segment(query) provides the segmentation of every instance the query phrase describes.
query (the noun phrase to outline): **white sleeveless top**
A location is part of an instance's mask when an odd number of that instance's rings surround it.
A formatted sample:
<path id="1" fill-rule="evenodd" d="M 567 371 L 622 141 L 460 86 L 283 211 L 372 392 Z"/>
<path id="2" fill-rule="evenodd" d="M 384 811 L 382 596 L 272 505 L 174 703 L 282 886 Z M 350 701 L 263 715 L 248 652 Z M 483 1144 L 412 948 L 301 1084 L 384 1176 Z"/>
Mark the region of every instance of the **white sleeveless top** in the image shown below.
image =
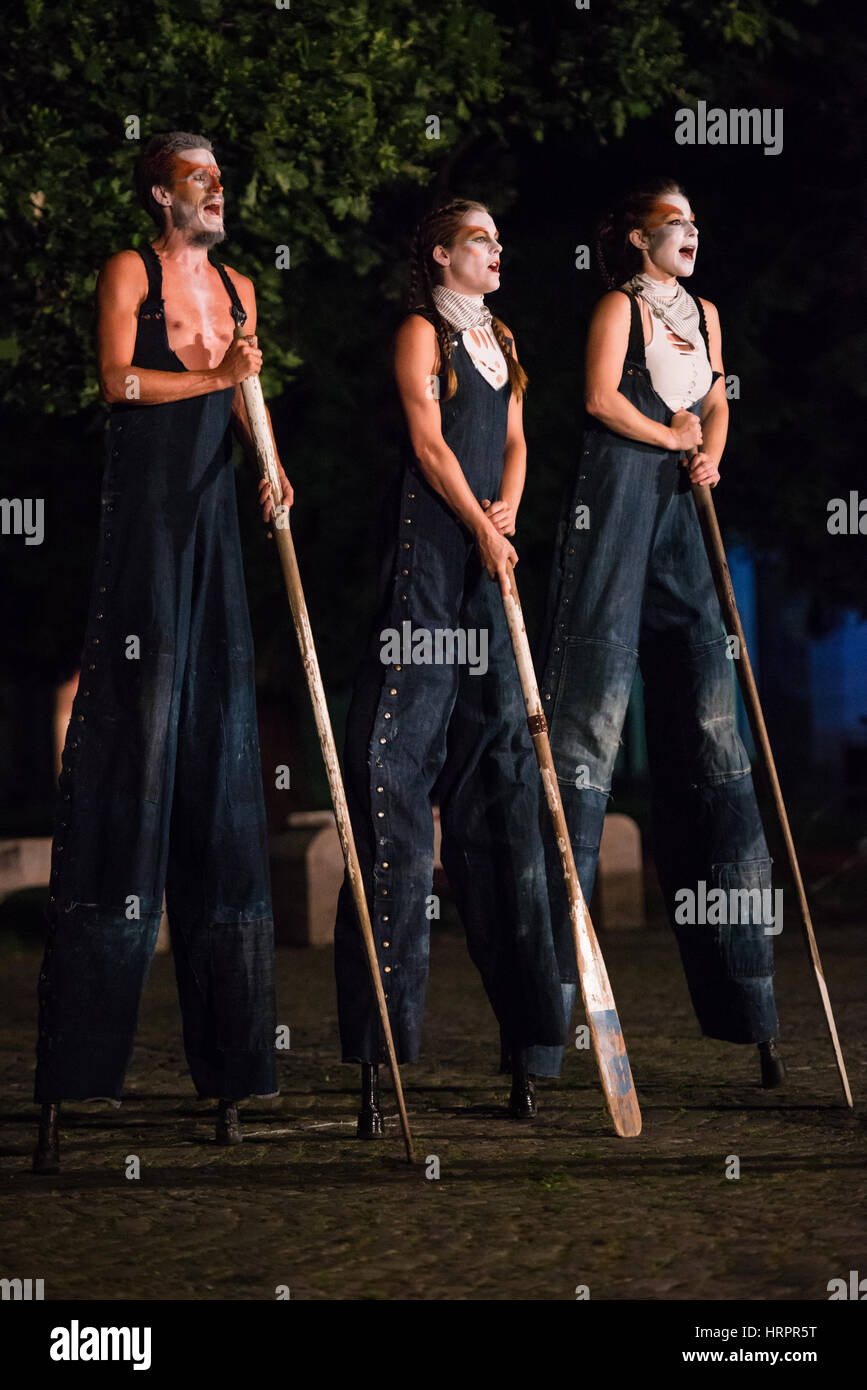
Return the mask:
<path id="1" fill-rule="evenodd" d="M 712 382 L 712 371 L 703 337 L 699 335 L 697 344 L 693 349 L 683 342 L 683 350 L 678 344 L 671 329 L 651 313 L 652 339 L 645 346 L 646 363 L 654 389 L 672 411 L 683 409 L 703 398 L 710 389 Z"/>
<path id="2" fill-rule="evenodd" d="M 465 329 L 461 336 L 464 345 L 477 371 L 496 390 L 500 389 L 505 383 L 508 377 L 508 371 L 504 356 L 490 326 L 485 325 Z"/>

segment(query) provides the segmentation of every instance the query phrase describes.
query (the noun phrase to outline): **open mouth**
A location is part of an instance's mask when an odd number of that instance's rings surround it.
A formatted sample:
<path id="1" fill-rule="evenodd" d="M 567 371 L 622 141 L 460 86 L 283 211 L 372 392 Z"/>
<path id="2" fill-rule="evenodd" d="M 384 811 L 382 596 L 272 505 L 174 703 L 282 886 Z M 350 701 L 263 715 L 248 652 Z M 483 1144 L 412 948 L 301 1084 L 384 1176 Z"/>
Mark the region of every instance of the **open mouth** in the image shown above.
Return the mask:
<path id="1" fill-rule="evenodd" d="M 205 205 L 203 210 L 207 215 L 222 217 L 222 204 L 218 202 L 212 202 Z"/>
<path id="2" fill-rule="evenodd" d="M 500 265 L 499 260 L 489 263 L 488 269 L 496 273 L 499 273 Z"/>
<path id="3" fill-rule="evenodd" d="M 680 255 L 691 261 L 694 260 L 695 252 L 695 247 L 685 248 L 681 248 Z"/>

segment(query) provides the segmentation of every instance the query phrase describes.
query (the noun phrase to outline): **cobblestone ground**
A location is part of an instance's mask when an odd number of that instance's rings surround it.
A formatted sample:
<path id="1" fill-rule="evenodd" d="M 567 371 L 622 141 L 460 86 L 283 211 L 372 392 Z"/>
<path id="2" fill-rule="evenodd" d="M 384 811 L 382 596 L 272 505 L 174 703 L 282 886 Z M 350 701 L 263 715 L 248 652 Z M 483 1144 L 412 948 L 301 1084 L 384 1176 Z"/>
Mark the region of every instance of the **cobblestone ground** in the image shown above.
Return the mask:
<path id="1" fill-rule="evenodd" d="M 496 1076 L 497 1046 L 492 1017 L 459 933 L 443 925 L 435 933 L 423 1064 L 405 1070 L 404 1082 L 419 1155 L 439 1156 L 439 1181 L 406 1166 L 395 1120 L 378 1144 L 354 1140 L 355 1068 L 339 1066 L 331 952 L 308 950 L 279 952 L 280 1019 L 291 1027 L 291 1052 L 280 1054 L 282 1096 L 246 1107 L 244 1145 L 227 1151 L 214 1146 L 210 1108 L 194 1101 L 185 1069 L 170 957 L 157 957 L 149 983 L 124 1106 L 69 1105 L 62 1131 L 63 1173 L 41 1180 L 28 1173 L 36 1108 L 31 1104 L 34 991 L 39 955 L 34 944 L 4 953 L 0 1037 L 4 1130 L 0 1164 L 3 1239 L 0 1274 L 45 1278 L 45 1298 L 274 1299 L 277 1285 L 289 1285 L 292 1299 L 572 1299 L 582 1283 L 594 1299 L 827 1299 L 827 1280 L 866 1268 L 864 1109 L 845 1109 L 799 929 L 788 925 L 778 941 L 778 995 L 791 1081 L 782 1092 L 759 1089 L 756 1051 L 701 1039 L 694 1021 L 672 937 L 658 922 L 643 933 L 607 934 L 602 941 L 639 1091 L 645 1130 L 635 1141 L 616 1138 L 606 1117 L 590 1054 L 571 1049 L 560 1081 L 542 1082 L 538 1123 L 519 1127 L 505 1117 L 506 1079 Z M 864 935 L 854 925 L 824 928 L 821 945 L 856 1100 L 865 1096 L 867 1000 Z M 141 1180 L 126 1179 L 126 1158 L 141 1158 Z M 741 1161 L 738 1181 L 724 1176 L 731 1155 Z"/>

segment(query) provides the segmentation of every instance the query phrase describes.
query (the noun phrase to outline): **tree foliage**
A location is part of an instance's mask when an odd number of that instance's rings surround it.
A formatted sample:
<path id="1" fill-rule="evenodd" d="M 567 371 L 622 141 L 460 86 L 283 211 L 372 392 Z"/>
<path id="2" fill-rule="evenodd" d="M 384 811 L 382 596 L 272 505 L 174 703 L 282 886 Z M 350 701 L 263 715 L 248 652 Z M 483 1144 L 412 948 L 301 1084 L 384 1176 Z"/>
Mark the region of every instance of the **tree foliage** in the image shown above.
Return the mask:
<path id="1" fill-rule="evenodd" d="M 103 0 L 77 0 L 75 6 L 30 0 L 4 16 L 6 58 L 0 172 L 1 257 L 12 287 L 0 349 L 7 366 L 5 403 L 67 414 L 97 398 L 90 342 L 93 288 L 99 266 L 112 252 L 152 237 L 153 228 L 133 196 L 130 175 L 139 141 L 128 138 L 134 117 L 141 141 L 162 128 L 192 129 L 213 138 L 227 189 L 230 240 L 219 252 L 256 281 L 266 359 L 265 390 L 274 395 L 289 381 L 306 353 L 305 323 L 293 311 L 296 274 L 275 268 L 276 248 L 288 245 L 292 269 L 314 268 L 321 294 L 329 260 L 349 259 L 358 277 L 379 273 L 384 250 L 364 234 L 374 200 L 387 189 L 424 185 L 445 172 L 470 145 L 492 135 L 504 144 L 520 129 L 540 142 L 550 128 L 572 130 L 588 141 L 606 141 L 678 94 L 685 97 L 704 88 L 691 55 L 716 44 L 720 52 L 768 45 L 780 6 L 737 0 L 710 9 L 695 0 L 621 0 L 597 9 L 441 0 L 435 7 L 395 0 L 336 5 L 327 0 L 306 0 L 284 9 L 260 0 L 154 0 L 106 8 Z M 429 116 L 440 120 L 434 139 Z"/>
<path id="2" fill-rule="evenodd" d="M 189 128 L 213 139 L 226 185 L 228 240 L 215 253 L 254 279 L 266 366 L 263 381 L 298 498 L 295 533 L 324 668 L 335 685 L 348 680 L 369 618 L 376 563 L 373 526 L 404 435 L 389 392 L 389 342 L 406 273 L 406 241 L 416 217 L 434 197 L 457 191 L 488 199 L 510 232 L 499 311 L 513 321 L 532 383 L 527 412 L 532 468 L 519 543 L 531 611 L 537 609 L 550 558 L 556 506 L 578 446 L 582 334 L 597 287 L 575 273 L 571 247 L 590 238 L 594 205 L 637 167 L 682 170 L 711 227 L 702 264 L 714 273 L 697 287 L 721 304 L 728 367 L 743 379 L 723 502 L 748 538 L 786 550 L 793 578 L 835 603 L 857 601 L 856 582 L 816 525 L 826 497 L 850 469 L 863 392 L 855 363 L 864 332 L 850 298 L 829 294 L 828 265 L 815 255 L 828 209 L 849 282 L 859 253 L 845 203 L 864 158 L 856 138 L 859 47 L 844 41 L 843 19 L 823 35 L 813 0 L 591 0 L 590 8 L 514 0 L 380 0 L 343 5 L 309 0 L 281 9 L 265 0 L 153 0 L 105 9 L 104 0 L 29 0 L 3 15 L 5 78 L 0 104 L 0 255 L 8 294 L 0 338 L 5 404 L 17 446 L 0 470 L 5 496 L 34 491 L 33 470 L 48 500 L 50 544 L 9 557 L 23 602 L 11 649 L 32 665 L 74 648 L 92 561 L 83 496 L 94 500 L 101 463 L 91 301 L 98 268 L 111 253 L 155 235 L 131 188 L 131 170 L 140 142 L 128 139 L 129 117 L 138 117 L 140 141 L 159 129 Z M 673 111 L 698 99 L 726 106 L 785 105 L 807 157 L 783 183 L 757 151 L 752 178 L 768 180 L 743 216 L 739 164 L 716 152 L 679 151 L 671 137 Z M 248 543 L 249 590 L 261 670 L 271 685 L 286 688 L 288 654 L 279 572 L 267 547 Z M 261 540 L 253 499 L 242 487 L 242 513 L 249 540 Z M 802 350 L 805 322 L 819 326 L 810 357 Z M 275 264 L 282 246 L 289 247 L 291 270 Z M 802 173 L 809 192 L 809 211 L 800 206 Z"/>

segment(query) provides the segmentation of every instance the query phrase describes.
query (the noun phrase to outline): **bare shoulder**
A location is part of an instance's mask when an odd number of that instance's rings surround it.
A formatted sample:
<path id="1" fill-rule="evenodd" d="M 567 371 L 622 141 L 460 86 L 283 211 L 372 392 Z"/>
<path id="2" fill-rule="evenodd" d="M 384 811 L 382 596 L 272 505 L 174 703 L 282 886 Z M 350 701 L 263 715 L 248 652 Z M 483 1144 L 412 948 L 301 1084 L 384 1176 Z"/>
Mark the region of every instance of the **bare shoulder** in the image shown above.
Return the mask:
<path id="1" fill-rule="evenodd" d="M 436 333 L 433 326 L 427 318 L 417 313 L 411 313 L 403 319 L 395 334 L 395 345 L 410 349 L 424 345 L 428 345 L 436 341 Z"/>
<path id="2" fill-rule="evenodd" d="M 593 352 L 605 351 L 616 345 L 618 352 L 621 344 L 625 347 L 629 335 L 632 309 L 628 295 L 617 290 L 611 290 L 602 296 L 593 310 L 588 329 L 588 344 Z"/>
<path id="3" fill-rule="evenodd" d="M 614 289 L 605 293 L 596 304 L 593 316 L 597 321 L 604 323 L 624 323 L 629 320 L 631 311 L 630 299 L 626 293 L 618 289 Z"/>
<path id="4" fill-rule="evenodd" d="M 145 300 L 148 290 L 148 279 L 145 265 L 139 253 L 130 249 L 114 254 L 103 264 L 98 277 L 96 291 L 101 310 L 112 309 L 127 311 L 136 310 Z"/>
<path id="5" fill-rule="evenodd" d="M 438 342 L 435 329 L 428 319 L 418 313 L 410 313 L 400 324 L 395 334 L 394 343 L 394 354 L 396 363 L 407 362 L 423 358 L 429 363 L 439 360 Z"/>
<path id="6" fill-rule="evenodd" d="M 128 249 L 115 254 L 108 259 L 101 268 L 99 279 L 101 283 L 116 287 L 122 285 L 147 287 L 147 274 L 144 262 L 139 252 L 133 249 Z"/>
<path id="7" fill-rule="evenodd" d="M 428 319 L 418 313 L 410 313 L 398 326 L 394 339 L 393 363 L 398 382 L 427 381 L 429 375 L 438 373 L 440 365 L 440 352 L 435 329 Z"/>

